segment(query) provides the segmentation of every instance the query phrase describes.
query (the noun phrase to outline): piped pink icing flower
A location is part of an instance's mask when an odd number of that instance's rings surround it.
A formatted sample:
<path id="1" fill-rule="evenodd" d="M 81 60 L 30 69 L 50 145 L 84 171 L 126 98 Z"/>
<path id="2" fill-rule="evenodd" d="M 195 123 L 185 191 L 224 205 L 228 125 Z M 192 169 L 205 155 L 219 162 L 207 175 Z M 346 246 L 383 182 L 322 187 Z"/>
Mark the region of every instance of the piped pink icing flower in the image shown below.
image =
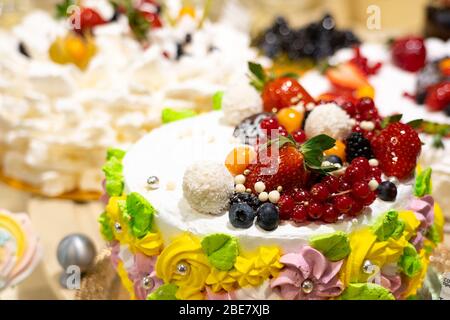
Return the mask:
<path id="1" fill-rule="evenodd" d="M 106 191 L 106 180 L 103 180 L 102 183 L 102 194 L 100 198 L 100 200 L 103 204 L 107 205 L 109 201 L 110 198 Z"/>
<path id="2" fill-rule="evenodd" d="M 116 269 L 120 260 L 119 253 L 120 255 L 120 244 L 118 241 L 114 241 L 111 245 L 111 261 L 115 269 Z"/>
<path id="3" fill-rule="evenodd" d="M 401 279 L 400 275 L 396 274 L 397 275 L 390 275 L 382 274 L 381 277 L 381 285 L 385 288 L 389 290 L 395 297 L 396 299 L 400 299 L 402 293 L 404 288 L 403 288 Z"/>
<path id="4" fill-rule="evenodd" d="M 154 269 L 156 262 L 157 257 L 155 256 L 149 257 L 139 252 L 134 255 L 134 262 L 128 271 L 129 278 L 133 282 L 135 294 L 138 299 L 145 299 L 149 293 L 153 292 L 156 289 L 163 284 L 162 280 L 156 276 L 156 272 Z"/>
<path id="5" fill-rule="evenodd" d="M 206 287 L 206 299 L 209 300 L 235 300 L 235 297 L 234 292 L 229 292 L 223 291 L 216 293 L 215 293 L 208 287 Z"/>
<path id="6" fill-rule="evenodd" d="M 424 239 L 424 235 L 428 232 L 429 228 L 433 225 L 434 221 L 434 198 L 428 195 L 421 198 L 414 198 L 409 205 L 409 209 L 413 211 L 416 217 L 420 222 L 417 234 L 411 241 L 417 250 L 420 250 L 423 246 Z"/>
<path id="7" fill-rule="evenodd" d="M 290 253 L 281 257 L 280 262 L 286 266 L 281 274 L 271 282 L 271 287 L 279 291 L 283 299 L 288 300 L 319 300 L 337 296 L 341 294 L 344 288 L 343 283 L 339 280 L 338 273 L 342 265 L 342 261 L 335 262 L 331 262 L 320 252 L 309 246 L 303 246 L 298 253 Z"/>

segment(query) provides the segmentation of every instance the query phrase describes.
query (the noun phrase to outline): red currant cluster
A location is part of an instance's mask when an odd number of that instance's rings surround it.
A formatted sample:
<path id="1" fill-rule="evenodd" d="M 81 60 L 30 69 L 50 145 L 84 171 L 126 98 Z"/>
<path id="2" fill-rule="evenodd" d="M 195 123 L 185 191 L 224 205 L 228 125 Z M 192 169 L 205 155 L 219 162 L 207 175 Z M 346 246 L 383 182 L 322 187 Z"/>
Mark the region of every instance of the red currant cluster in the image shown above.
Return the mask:
<path id="1" fill-rule="evenodd" d="M 381 123 L 382 119 L 379 114 L 377 109 L 372 99 L 368 97 L 361 98 L 355 105 L 351 102 L 345 102 L 342 107 L 349 115 L 351 117 L 356 120 L 356 124 L 352 129 L 353 132 L 361 132 L 367 140 L 371 140 L 374 138 L 376 130 L 381 130 Z"/>
<path id="2" fill-rule="evenodd" d="M 376 198 L 376 193 L 370 185 L 370 181 L 376 180 L 375 188 L 381 181 L 381 170 L 376 167 L 371 167 L 368 160 L 362 156 L 354 159 L 346 170 L 344 175 L 337 177 L 329 175 L 324 177 L 321 182 L 314 184 L 309 191 L 304 189 L 299 188 L 282 195 L 278 203 L 280 216 L 281 220 L 291 220 L 297 223 L 302 223 L 310 220 L 315 221 L 319 220 L 328 223 L 333 223 L 337 221 L 339 217 L 344 214 L 353 217 L 357 216 L 361 213 L 365 206 L 368 206 L 374 202 Z"/>
<path id="3" fill-rule="evenodd" d="M 368 61 L 368 60 L 364 55 L 363 56 L 359 47 L 354 47 L 354 52 L 355 56 L 350 60 L 352 62 L 359 67 L 359 69 L 363 71 L 365 75 L 369 76 L 377 74 L 379 70 L 382 66 L 382 62 L 378 62 L 371 66 L 369 66 Z"/>
<path id="4" fill-rule="evenodd" d="M 271 135 L 272 130 L 278 130 L 278 134 L 286 137 L 288 136 L 288 132 L 285 127 L 278 122 L 278 120 L 274 117 L 269 117 L 263 120 L 262 120 L 260 124 L 260 128 L 266 131 L 269 139 L 272 138 Z M 307 139 L 305 132 L 303 130 L 299 129 L 291 133 L 292 136 L 296 142 L 301 143 L 305 142 Z"/>

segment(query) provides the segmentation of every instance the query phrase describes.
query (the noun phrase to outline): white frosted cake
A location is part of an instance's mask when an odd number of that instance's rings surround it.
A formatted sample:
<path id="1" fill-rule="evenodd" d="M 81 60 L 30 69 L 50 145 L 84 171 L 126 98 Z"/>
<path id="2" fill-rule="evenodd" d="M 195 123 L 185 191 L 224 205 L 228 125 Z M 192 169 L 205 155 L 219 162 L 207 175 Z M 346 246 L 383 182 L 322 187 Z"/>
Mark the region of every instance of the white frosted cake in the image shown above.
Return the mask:
<path id="1" fill-rule="evenodd" d="M 102 176 L 100 170 L 106 148 L 111 146 L 126 147 L 151 129 L 180 116 L 195 114 L 212 108 L 213 95 L 244 76 L 242 71 L 248 60 L 256 58 L 256 51 L 250 48 L 250 39 L 246 32 L 237 28 L 229 17 L 214 23 L 203 19 L 203 8 L 183 8 L 180 1 L 171 1 L 165 16 L 173 18 L 169 21 L 159 15 L 159 8 L 154 1 L 134 10 L 149 17 L 151 28 L 143 33 L 134 32 L 126 13 L 120 8 L 115 10 L 108 0 L 96 1 L 80 1 L 83 12 L 93 10 L 99 21 L 82 20 L 81 31 L 69 29 L 68 19 L 55 20 L 53 13 L 34 11 L 24 17 L 22 22 L 11 30 L 0 30 L 0 166 L 6 176 L 38 188 L 46 195 L 55 196 L 71 191 L 98 191 Z M 241 27 L 244 20 L 238 9 L 233 6 Z"/>
<path id="2" fill-rule="evenodd" d="M 111 246 L 113 263 L 123 284 L 133 299 L 163 300 L 168 299 L 279 299 L 292 300 L 327 299 L 403 299 L 415 297 L 425 277 L 430 253 L 442 237 L 443 215 L 431 195 L 431 169 L 415 169 L 421 146 L 418 134 L 409 125 L 394 121 L 382 127 L 379 122 L 373 123 L 373 138 L 370 142 L 352 128 L 361 120 L 335 103 L 316 103 L 295 79 L 283 77 L 275 79 L 269 77 L 259 65 L 250 63 L 252 84 L 261 92 L 261 96 L 248 84 L 225 91 L 222 102 L 222 111 L 216 111 L 163 126 L 146 135 L 125 152 L 117 149 L 109 149 L 104 170 L 106 176 L 105 195 L 106 209 L 99 219 L 102 234 Z M 358 105 L 358 113 L 377 109 L 370 98 L 362 98 Z M 253 93 L 254 99 L 238 100 L 243 91 Z M 234 110 L 245 111 L 239 120 Z"/>

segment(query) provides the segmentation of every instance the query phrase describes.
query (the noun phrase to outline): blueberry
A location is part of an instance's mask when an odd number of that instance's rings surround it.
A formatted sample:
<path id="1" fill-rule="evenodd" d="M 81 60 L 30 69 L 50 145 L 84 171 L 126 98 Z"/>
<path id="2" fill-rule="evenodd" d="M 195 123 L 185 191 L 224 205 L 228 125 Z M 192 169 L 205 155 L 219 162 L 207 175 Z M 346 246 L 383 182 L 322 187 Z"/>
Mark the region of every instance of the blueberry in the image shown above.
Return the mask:
<path id="1" fill-rule="evenodd" d="M 396 199 L 397 193 L 397 188 L 395 184 L 389 181 L 384 181 L 378 186 L 377 190 L 378 196 L 381 200 L 386 201 L 393 201 Z"/>
<path id="2" fill-rule="evenodd" d="M 258 226 L 267 231 L 271 231 L 276 229 L 278 226 L 280 221 L 278 208 L 273 204 L 271 203 L 266 203 L 259 207 L 257 211 L 257 220 L 256 222 Z"/>
<path id="3" fill-rule="evenodd" d="M 229 218 L 230 222 L 234 227 L 238 228 L 242 228 L 246 229 L 252 226 L 255 218 L 255 212 L 248 204 L 244 203 L 236 203 L 231 206 L 229 213 Z"/>
<path id="4" fill-rule="evenodd" d="M 261 204 L 261 203 L 257 196 L 251 193 L 234 193 L 232 197 L 230 199 L 230 204 L 231 206 L 236 203 L 244 203 L 249 205 L 252 209 L 257 210 Z"/>
<path id="5" fill-rule="evenodd" d="M 325 161 L 327 161 L 333 164 L 338 164 L 342 165 L 343 163 L 341 158 L 335 155 L 330 155 L 325 158 Z"/>

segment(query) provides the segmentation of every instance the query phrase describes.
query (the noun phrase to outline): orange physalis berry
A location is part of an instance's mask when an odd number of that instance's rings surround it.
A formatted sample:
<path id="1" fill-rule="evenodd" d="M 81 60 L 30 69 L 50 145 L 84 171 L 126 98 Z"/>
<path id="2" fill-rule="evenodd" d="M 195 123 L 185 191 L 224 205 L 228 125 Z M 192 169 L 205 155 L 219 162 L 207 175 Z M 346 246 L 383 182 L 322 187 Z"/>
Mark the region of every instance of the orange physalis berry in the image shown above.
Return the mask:
<path id="1" fill-rule="evenodd" d="M 225 161 L 225 165 L 231 174 L 235 175 L 242 174 L 247 167 L 253 162 L 256 157 L 256 153 L 252 147 L 246 146 L 237 147 L 232 150 L 227 156 Z"/>

